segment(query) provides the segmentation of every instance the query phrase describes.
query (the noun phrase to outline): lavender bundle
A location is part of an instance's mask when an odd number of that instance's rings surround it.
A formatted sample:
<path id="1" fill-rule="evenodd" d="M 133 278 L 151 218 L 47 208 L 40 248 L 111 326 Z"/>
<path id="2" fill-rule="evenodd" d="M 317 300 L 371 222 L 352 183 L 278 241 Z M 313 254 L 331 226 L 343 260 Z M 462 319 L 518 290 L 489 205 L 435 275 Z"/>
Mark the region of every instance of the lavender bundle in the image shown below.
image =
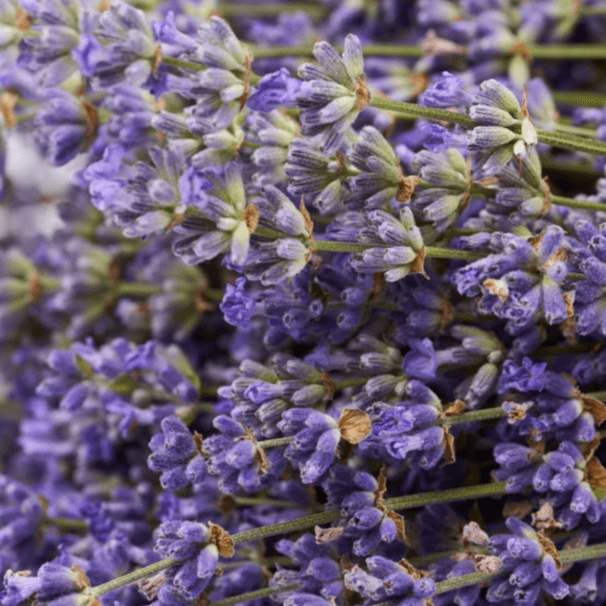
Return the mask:
<path id="1" fill-rule="evenodd" d="M 606 2 L 548 0 L 311 0 L 307 2 L 212 0 L 0 0 L 0 90 L 1 130 L 0 337 L 0 606 L 357 606 L 603 605 L 606 601 L 606 470 L 603 463 L 606 409 L 606 92 L 602 77 L 606 55 Z M 51 166 L 64 181 L 47 183 Z"/>

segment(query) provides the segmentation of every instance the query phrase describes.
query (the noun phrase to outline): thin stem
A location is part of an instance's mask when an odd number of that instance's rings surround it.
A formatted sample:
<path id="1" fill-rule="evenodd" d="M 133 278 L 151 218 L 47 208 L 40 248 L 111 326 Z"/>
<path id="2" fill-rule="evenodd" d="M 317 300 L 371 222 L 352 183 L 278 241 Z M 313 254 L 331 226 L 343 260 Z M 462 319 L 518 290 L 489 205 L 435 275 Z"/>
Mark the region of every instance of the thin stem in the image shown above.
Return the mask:
<path id="1" fill-rule="evenodd" d="M 211 602 L 208 606 L 230 606 L 242 602 L 255 599 L 278 594 L 287 591 L 297 589 L 298 585 L 292 584 L 277 588 L 272 588 L 270 587 L 246 593 L 216 601 Z"/>
<path id="2" fill-rule="evenodd" d="M 88 527 L 86 521 L 74 518 L 46 517 L 41 522 L 43 526 L 52 526 L 61 530 L 79 532 L 87 531 Z"/>
<path id="3" fill-rule="evenodd" d="M 117 296 L 128 296 L 147 297 L 162 292 L 163 287 L 155 284 L 139 283 L 135 282 L 129 283 L 124 282 L 117 285 Z"/>
<path id="4" fill-rule="evenodd" d="M 597 93 L 586 91 L 554 91 L 552 94 L 555 102 L 565 105 L 588 107 L 603 107 L 606 103 L 606 94 L 602 93 Z"/>
<path id="5" fill-rule="evenodd" d="M 373 44 L 364 46 L 363 51 L 365 56 L 400 57 L 407 57 L 418 58 L 423 56 L 423 50 L 417 45 L 388 45 Z M 306 45 L 304 46 L 280 46 L 264 47 L 252 46 L 251 49 L 255 58 L 294 57 L 309 57 L 313 56 L 313 46 Z M 336 46 L 337 52 L 342 52 L 342 47 Z"/>
<path id="6" fill-rule="evenodd" d="M 595 138 L 597 135 L 595 129 L 585 127 L 581 127 L 563 123 L 555 123 L 554 127 L 555 131 L 563 133 L 577 135 L 590 138 Z"/>
<path id="7" fill-rule="evenodd" d="M 606 206 L 602 203 L 589 201 L 579 200 L 554 195 L 551 199 L 552 199 L 552 203 L 556 205 L 593 211 L 602 211 L 606 210 Z"/>
<path id="8" fill-rule="evenodd" d="M 600 558 L 606 556 L 606 543 L 601 543 L 568 550 L 561 550 L 559 553 L 560 559 L 562 563 L 570 563 L 587 560 Z"/>
<path id="9" fill-rule="evenodd" d="M 471 422 L 480 421 L 498 418 L 505 416 L 507 413 L 502 407 L 495 407 L 494 408 L 490 408 L 465 412 L 455 416 L 445 417 L 437 420 L 436 424 L 442 426 L 447 425 L 449 426 L 467 422 Z"/>
<path id="10" fill-rule="evenodd" d="M 482 126 L 465 114 L 434 108 L 429 108 L 410 103 L 385 99 L 378 97 L 371 97 L 370 105 L 379 109 L 384 109 L 402 117 L 409 119 L 423 118 L 431 120 L 446 121 L 463 125 L 469 127 Z M 537 134 L 539 141 L 555 147 L 574 150 L 597 155 L 606 155 L 606 143 L 589 139 L 575 135 L 563 133 L 556 133 L 538 129 Z"/>
<path id="11" fill-rule="evenodd" d="M 594 398 L 600 400 L 606 401 L 606 391 L 598 391 L 594 392 L 589 392 L 584 395 L 586 395 Z"/>
<path id="12" fill-rule="evenodd" d="M 359 253 L 371 248 L 375 248 L 380 247 L 359 243 L 319 240 L 315 240 L 311 243 L 311 247 L 317 251 L 336 252 L 344 252 Z M 469 261 L 479 260 L 485 257 L 485 254 L 455 249 L 425 246 L 425 258 L 459 259 Z M 384 245 L 385 249 L 388 246 Z"/>
<path id="13" fill-rule="evenodd" d="M 314 526 L 338 520 L 340 516 L 340 512 L 336 511 L 329 511 L 305 516 L 289 521 L 252 529 L 231 536 L 235 544 L 279 535 L 306 529 L 310 528 Z"/>
<path id="14" fill-rule="evenodd" d="M 477 485 L 431 492 L 422 493 L 392 498 L 385 501 L 386 506 L 390 509 L 395 510 L 409 509 L 428 505 L 438 503 L 458 501 L 491 496 L 501 496 L 506 494 L 506 482 L 501 482 L 482 485 Z"/>
<path id="15" fill-rule="evenodd" d="M 529 51 L 532 59 L 549 59 L 566 60 L 589 59 L 606 59 L 606 45 L 586 44 L 550 44 L 529 46 Z M 424 53 L 422 48 L 418 45 L 409 45 L 375 44 L 373 45 L 365 45 L 363 51 L 366 57 L 376 56 L 383 57 L 410 57 L 415 58 L 422 57 Z M 311 57 L 313 53 L 313 45 L 303 46 L 280 46 L 268 48 L 262 48 L 256 47 L 255 57 Z M 515 49 L 503 52 L 505 57 L 516 53 Z M 337 46 L 336 50 L 342 53 L 342 48 Z"/>
<path id="16" fill-rule="evenodd" d="M 257 444 L 258 447 L 264 448 L 269 448 L 287 445 L 294 440 L 294 436 L 287 436 L 285 437 L 277 438 L 260 441 Z"/>
<path id="17" fill-rule="evenodd" d="M 139 580 L 153 575 L 161 571 L 176 565 L 180 564 L 180 561 L 172 558 L 167 558 L 141 568 L 135 570 L 127 574 L 95 587 L 89 589 L 89 595 L 99 596 L 113 590 L 130 584 Z"/>
<path id="18" fill-rule="evenodd" d="M 344 389 L 349 387 L 353 387 L 363 385 L 368 381 L 369 377 L 353 377 L 348 379 L 344 379 L 335 383 L 334 387 L 336 391 Z"/>
<path id="19" fill-rule="evenodd" d="M 230 4 L 222 3 L 219 7 L 218 11 L 222 17 L 236 17 L 241 16 L 255 18 L 267 16 L 276 16 L 285 13 L 302 11 L 311 17 L 322 17 L 327 15 L 329 11 L 328 7 L 310 2 L 294 2 L 290 3 L 283 3 L 275 5 L 269 4 Z"/>
<path id="20" fill-rule="evenodd" d="M 370 101 L 370 105 L 379 109 L 383 109 L 408 119 L 412 119 L 423 118 L 433 120 L 447 121 L 470 127 L 478 125 L 475 121 L 465 114 L 434 108 L 426 107 L 412 103 L 391 100 L 373 96 Z"/>
<path id="21" fill-rule="evenodd" d="M 444 593 L 463 587 L 480 583 L 489 579 L 493 576 L 496 576 L 485 573 L 473 573 L 457 577 L 436 583 L 436 594 Z"/>
<path id="22" fill-rule="evenodd" d="M 263 505 L 287 508 L 305 508 L 307 505 L 290 501 L 260 497 L 233 497 L 236 504 L 244 506 L 252 506 Z"/>

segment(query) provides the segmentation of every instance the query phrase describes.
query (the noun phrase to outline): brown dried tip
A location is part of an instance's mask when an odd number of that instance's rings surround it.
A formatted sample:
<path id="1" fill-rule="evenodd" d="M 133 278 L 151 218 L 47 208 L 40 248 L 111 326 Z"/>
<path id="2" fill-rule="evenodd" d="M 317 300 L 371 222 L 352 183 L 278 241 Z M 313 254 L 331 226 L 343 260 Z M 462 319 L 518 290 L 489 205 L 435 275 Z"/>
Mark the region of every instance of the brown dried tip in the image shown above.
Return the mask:
<path id="1" fill-rule="evenodd" d="M 8 91 L 4 91 L 0 96 L 0 111 L 2 115 L 5 128 L 13 128 L 17 125 L 17 121 L 14 109 L 19 98 L 18 94 Z"/>
<path id="2" fill-rule="evenodd" d="M 456 453 L 454 443 L 454 438 L 450 432 L 450 426 L 443 426 L 443 433 L 442 444 L 444 451 L 444 465 L 446 465 L 454 463 L 456 459 Z"/>
<path id="3" fill-rule="evenodd" d="M 488 543 L 489 537 L 486 532 L 482 530 L 478 523 L 474 521 L 467 523 L 463 528 L 462 537 L 461 537 L 463 542 L 468 542 L 477 545 L 484 545 Z"/>
<path id="4" fill-rule="evenodd" d="M 98 7 L 99 12 L 102 13 L 108 11 L 110 8 L 111 4 L 110 0 L 100 0 Z"/>
<path id="5" fill-rule="evenodd" d="M 468 52 L 467 48 L 461 45 L 454 43 L 449 40 L 441 38 L 436 34 L 435 30 L 432 29 L 427 32 L 420 45 L 425 57 L 432 57 L 444 55 L 449 55 L 466 56 Z"/>
<path id="6" fill-rule="evenodd" d="M 336 386 L 332 378 L 325 372 L 321 374 L 319 381 L 325 386 L 327 397 L 332 400 L 336 389 Z"/>
<path id="7" fill-rule="evenodd" d="M 406 202 L 410 200 L 416 188 L 421 180 L 418 176 L 402 176 L 398 183 L 398 188 L 396 196 L 396 200 L 400 202 Z"/>
<path id="8" fill-rule="evenodd" d="M 522 420 L 526 418 L 526 412 L 532 404 L 532 402 L 526 402 L 521 404 L 514 402 L 509 402 L 510 406 L 510 409 L 507 416 L 509 424 L 513 424 Z"/>
<path id="9" fill-rule="evenodd" d="M 245 106 L 249 96 L 251 87 L 252 62 L 253 58 L 252 53 L 248 49 L 246 53 L 243 66 L 244 70 L 243 83 L 244 87 L 244 91 L 240 99 L 240 109 L 242 110 Z"/>
<path id="10" fill-rule="evenodd" d="M 538 218 L 542 218 L 551 210 L 552 206 L 552 196 L 550 188 L 546 176 L 541 183 L 541 189 L 543 193 L 544 197 L 544 201 L 541 209 L 539 213 Z"/>
<path id="11" fill-rule="evenodd" d="M 457 399 L 446 407 L 443 412 L 443 415 L 446 417 L 456 416 L 462 413 L 467 409 L 466 404 L 462 399 Z"/>
<path id="12" fill-rule="evenodd" d="M 24 32 L 29 31 L 31 24 L 31 17 L 20 7 L 18 7 L 15 14 L 15 20 L 14 24 L 16 29 Z"/>
<path id="13" fill-rule="evenodd" d="M 474 564 L 477 572 L 488 574 L 494 574 L 500 570 L 502 566 L 502 563 L 498 556 L 492 555 L 488 555 L 476 554 L 473 559 Z"/>
<path id="14" fill-rule="evenodd" d="M 234 553 L 234 542 L 230 534 L 220 526 L 209 521 L 210 537 L 210 542 L 216 546 L 220 555 L 224 557 L 231 557 Z"/>
<path id="15" fill-rule="evenodd" d="M 606 470 L 598 458 L 594 456 L 587 461 L 585 471 L 585 478 L 588 484 L 595 490 L 602 490 L 606 489 Z"/>
<path id="16" fill-rule="evenodd" d="M 410 273 L 420 273 L 425 277 L 429 279 L 424 269 L 425 248 L 423 247 L 417 251 L 417 255 L 410 265 Z"/>
<path id="17" fill-rule="evenodd" d="M 370 93 L 367 82 L 363 73 L 357 78 L 354 90 L 356 102 L 355 103 L 355 109 L 359 111 L 363 110 L 369 103 L 371 98 Z"/>
<path id="18" fill-rule="evenodd" d="M 527 516 L 531 512 L 533 508 L 532 504 L 528 501 L 515 501 L 506 503 L 503 509 L 503 516 L 508 517 L 513 516 L 521 519 Z"/>
<path id="19" fill-rule="evenodd" d="M 42 297 L 43 287 L 41 279 L 41 275 L 39 271 L 35 270 L 32 274 L 27 280 L 26 285 L 27 285 L 28 299 L 30 302 L 35 303 L 40 301 Z"/>
<path id="20" fill-rule="evenodd" d="M 313 237 L 314 224 L 304 202 L 304 197 L 302 195 L 300 205 L 300 211 L 304 219 L 306 229 L 308 237 L 311 240 Z"/>
<path id="21" fill-rule="evenodd" d="M 163 573 L 159 574 L 147 579 L 143 579 L 135 582 L 138 587 L 140 592 L 150 601 L 155 599 L 158 590 L 165 584 L 167 580 Z"/>
<path id="22" fill-rule="evenodd" d="M 343 533 L 345 528 L 339 527 L 333 527 L 324 529 L 316 525 L 314 529 L 315 534 L 315 538 L 316 544 L 323 544 L 331 542 L 337 540 Z"/>
<path id="23" fill-rule="evenodd" d="M 77 589 L 84 589 L 91 586 L 90 582 L 86 574 L 82 568 L 77 564 L 73 564 L 70 568 L 75 574 L 75 581 Z"/>
<path id="24" fill-rule="evenodd" d="M 540 530 L 546 530 L 554 528 L 562 528 L 562 524 L 556 520 L 555 521 L 553 507 L 547 500 L 540 508 L 538 511 L 532 514 L 532 523 L 534 527 Z"/>
<path id="25" fill-rule="evenodd" d="M 537 538 L 542 548 L 543 552 L 552 557 L 555 562 L 557 569 L 560 570 L 562 566 L 557 548 L 551 539 L 545 536 L 544 531 L 540 530 L 537 534 Z"/>
<path id="26" fill-rule="evenodd" d="M 84 117 L 86 128 L 85 143 L 84 141 L 83 151 L 85 151 L 95 142 L 99 122 L 98 115 L 98 108 L 88 100 L 82 100 L 80 105 L 82 113 Z"/>
<path id="27" fill-rule="evenodd" d="M 338 422 L 338 427 L 343 439 L 352 444 L 356 444 L 365 439 L 371 433 L 372 425 L 369 415 L 365 412 L 359 409 L 345 408 L 341 413 Z"/>
<path id="28" fill-rule="evenodd" d="M 408 542 L 406 537 L 405 530 L 405 519 L 399 514 L 391 510 L 387 510 L 383 513 L 395 523 L 397 532 L 397 537 L 402 541 L 406 543 Z"/>
<path id="29" fill-rule="evenodd" d="M 493 279 L 486 279 L 482 284 L 489 292 L 491 294 L 498 297 L 500 301 L 504 302 L 509 298 L 509 292 L 507 284 L 503 280 Z"/>
<path id="30" fill-rule="evenodd" d="M 583 403 L 583 408 L 585 412 L 589 412 L 594 419 L 597 426 L 601 425 L 606 419 L 606 405 L 601 401 L 597 399 L 587 395 L 582 395 L 581 399 Z"/>
<path id="31" fill-rule="evenodd" d="M 178 213 L 174 215 L 164 228 L 164 232 L 168 232 L 169 231 L 176 226 L 181 224 L 185 220 L 186 214 L 187 213 Z"/>
<path id="32" fill-rule="evenodd" d="M 245 223 L 250 234 L 254 233 L 258 225 L 259 221 L 259 211 L 257 206 L 253 203 L 249 203 L 242 212 L 242 219 Z"/>
<path id="33" fill-rule="evenodd" d="M 217 509 L 222 513 L 226 515 L 230 513 L 234 510 L 236 506 L 236 502 L 234 498 L 230 495 L 224 494 L 217 500 L 216 505 Z"/>
<path id="34" fill-rule="evenodd" d="M 161 45 L 159 42 L 155 47 L 151 65 L 151 70 L 154 77 L 157 77 L 158 73 L 158 69 L 163 60 L 162 49 Z"/>

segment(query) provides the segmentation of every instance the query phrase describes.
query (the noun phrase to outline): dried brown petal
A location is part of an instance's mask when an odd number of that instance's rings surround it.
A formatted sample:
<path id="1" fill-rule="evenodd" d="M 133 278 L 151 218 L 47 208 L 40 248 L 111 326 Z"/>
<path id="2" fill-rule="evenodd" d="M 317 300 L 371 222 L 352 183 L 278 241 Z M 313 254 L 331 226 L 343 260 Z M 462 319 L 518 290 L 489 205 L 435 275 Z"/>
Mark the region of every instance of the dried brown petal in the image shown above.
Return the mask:
<path id="1" fill-rule="evenodd" d="M 226 557 L 231 557 L 234 553 L 234 542 L 230 534 L 220 526 L 213 523 L 209 522 L 208 526 L 210 531 L 210 542 L 216 546 L 220 555 Z"/>
<path id="2" fill-rule="evenodd" d="M 76 587 L 79 589 L 84 589 L 91 586 L 90 582 L 86 574 L 82 568 L 78 564 L 74 563 L 70 568 L 76 575 Z"/>
<path id="3" fill-rule="evenodd" d="M 585 476 L 587 481 L 593 489 L 606 489 L 606 470 L 598 458 L 594 456 L 586 462 Z"/>
<path id="4" fill-rule="evenodd" d="M 326 389 L 326 393 L 329 399 L 333 399 L 336 388 L 335 384 L 331 377 L 326 373 L 322 373 L 319 380 L 324 385 Z"/>
<path id="5" fill-rule="evenodd" d="M 606 405 L 601 401 L 597 399 L 587 395 L 582 395 L 581 398 L 583 403 L 583 407 L 584 411 L 589 412 L 593 417 L 595 422 L 598 426 L 602 424 L 606 419 Z"/>
<path id="6" fill-rule="evenodd" d="M 369 415 L 365 412 L 359 409 L 345 408 L 341 413 L 338 423 L 338 427 L 342 438 L 352 444 L 356 444 L 365 439 L 371 433 L 372 425 Z"/>
<path id="7" fill-rule="evenodd" d="M 462 399 L 457 399 L 446 407 L 443 411 L 443 415 L 446 417 L 456 416 L 462 413 L 467 409 L 466 404 Z"/>
<path id="8" fill-rule="evenodd" d="M 230 513 L 234 510 L 236 506 L 236 502 L 234 498 L 230 495 L 224 494 L 217 500 L 216 505 L 217 509 L 222 513 L 226 515 Z"/>
<path id="9" fill-rule="evenodd" d="M 250 234 L 254 233 L 258 225 L 259 221 L 259 211 L 257 206 L 253 203 L 249 203 L 242 212 L 242 219 L 245 223 Z"/>
<path id="10" fill-rule="evenodd" d="M 555 520 L 553 507 L 547 500 L 540 508 L 538 511 L 532 514 L 532 523 L 538 530 L 546 530 L 554 528 L 562 528 L 562 524 Z"/>
<path id="11" fill-rule="evenodd" d="M 16 29 L 24 32 L 29 31 L 31 23 L 31 17 L 20 7 L 18 7 L 15 14 L 15 19 L 14 24 Z"/>
<path id="12" fill-rule="evenodd" d="M 159 42 L 155 47 L 151 65 L 151 70 L 154 77 L 157 77 L 158 73 L 158 69 L 163 60 L 162 49 L 161 45 Z"/>
<path id="13" fill-rule="evenodd" d="M 456 455 L 454 443 L 454 438 L 450 432 L 450 426 L 443 426 L 443 434 L 442 445 L 444 449 L 444 465 L 446 465 L 454 463 L 456 459 Z"/>
<path id="14" fill-rule="evenodd" d="M 0 111 L 2 115 L 5 128 L 13 128 L 18 124 L 14 110 L 18 100 L 19 96 L 13 92 L 9 91 L 4 91 L 0 96 Z"/>
<path id="15" fill-rule="evenodd" d="M 367 82 L 363 73 L 357 78 L 354 90 L 356 102 L 355 103 L 355 109 L 359 111 L 363 110 L 367 106 L 370 101 L 370 97 L 371 97 Z"/>
<path id="16" fill-rule="evenodd" d="M 494 574 L 500 570 L 502 566 L 502 563 L 498 556 L 490 555 L 476 554 L 473 559 L 474 564 L 477 571 L 478 572 L 486 574 Z"/>
<path id="17" fill-rule="evenodd" d="M 139 580 L 134 583 L 138 586 L 140 592 L 150 601 L 155 599 L 158 590 L 165 584 L 167 580 L 163 572 L 150 578 Z"/>
<path id="18" fill-rule="evenodd" d="M 496 279 L 486 279 L 482 284 L 489 292 L 491 294 L 498 297 L 500 301 L 506 301 L 509 296 L 509 290 L 507 285 L 505 281 Z"/>
<path id="19" fill-rule="evenodd" d="M 537 538 L 542 548 L 543 552 L 549 555 L 554 559 L 557 569 L 560 570 L 562 566 L 559 556 L 559 553 L 555 545 L 552 540 L 545 536 L 544 531 L 539 531 L 537 534 Z"/>
<path id="20" fill-rule="evenodd" d="M 477 545 L 484 545 L 488 543 L 489 537 L 486 532 L 482 530 L 478 523 L 474 521 L 467 523 L 463 528 L 462 537 L 463 542 L 468 542 Z"/>
<path id="21" fill-rule="evenodd" d="M 324 529 L 318 526 L 314 528 L 315 535 L 315 539 L 317 544 L 323 544 L 337 540 L 344 532 L 344 527 L 333 527 Z"/>
<path id="22" fill-rule="evenodd" d="M 391 510 L 386 510 L 385 514 L 395 523 L 397 531 L 397 535 L 400 540 L 407 543 L 407 539 L 405 533 L 405 522 L 404 517 Z"/>
<path id="23" fill-rule="evenodd" d="M 410 200 L 416 188 L 421 181 L 421 179 L 417 176 L 402 176 L 399 180 L 398 185 L 398 189 L 396 195 L 396 200 L 400 202 L 406 202 Z"/>
<path id="24" fill-rule="evenodd" d="M 410 267 L 410 273 L 419 273 L 426 277 L 428 277 L 424 270 L 425 248 L 423 247 L 418 250 L 415 259 L 411 262 Z"/>

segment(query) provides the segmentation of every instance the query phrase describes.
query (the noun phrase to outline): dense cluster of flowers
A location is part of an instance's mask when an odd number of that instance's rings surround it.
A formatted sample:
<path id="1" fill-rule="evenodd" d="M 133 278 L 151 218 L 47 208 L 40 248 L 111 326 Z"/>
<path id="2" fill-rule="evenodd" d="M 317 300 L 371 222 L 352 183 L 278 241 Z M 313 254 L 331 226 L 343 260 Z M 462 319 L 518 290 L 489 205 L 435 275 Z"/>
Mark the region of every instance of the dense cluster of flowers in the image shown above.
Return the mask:
<path id="1" fill-rule="evenodd" d="M 373 0 L 0 0 L 0 606 L 214 606 L 370 606 L 601 605 L 606 603 L 606 429 L 606 181 L 605 0 Z"/>

